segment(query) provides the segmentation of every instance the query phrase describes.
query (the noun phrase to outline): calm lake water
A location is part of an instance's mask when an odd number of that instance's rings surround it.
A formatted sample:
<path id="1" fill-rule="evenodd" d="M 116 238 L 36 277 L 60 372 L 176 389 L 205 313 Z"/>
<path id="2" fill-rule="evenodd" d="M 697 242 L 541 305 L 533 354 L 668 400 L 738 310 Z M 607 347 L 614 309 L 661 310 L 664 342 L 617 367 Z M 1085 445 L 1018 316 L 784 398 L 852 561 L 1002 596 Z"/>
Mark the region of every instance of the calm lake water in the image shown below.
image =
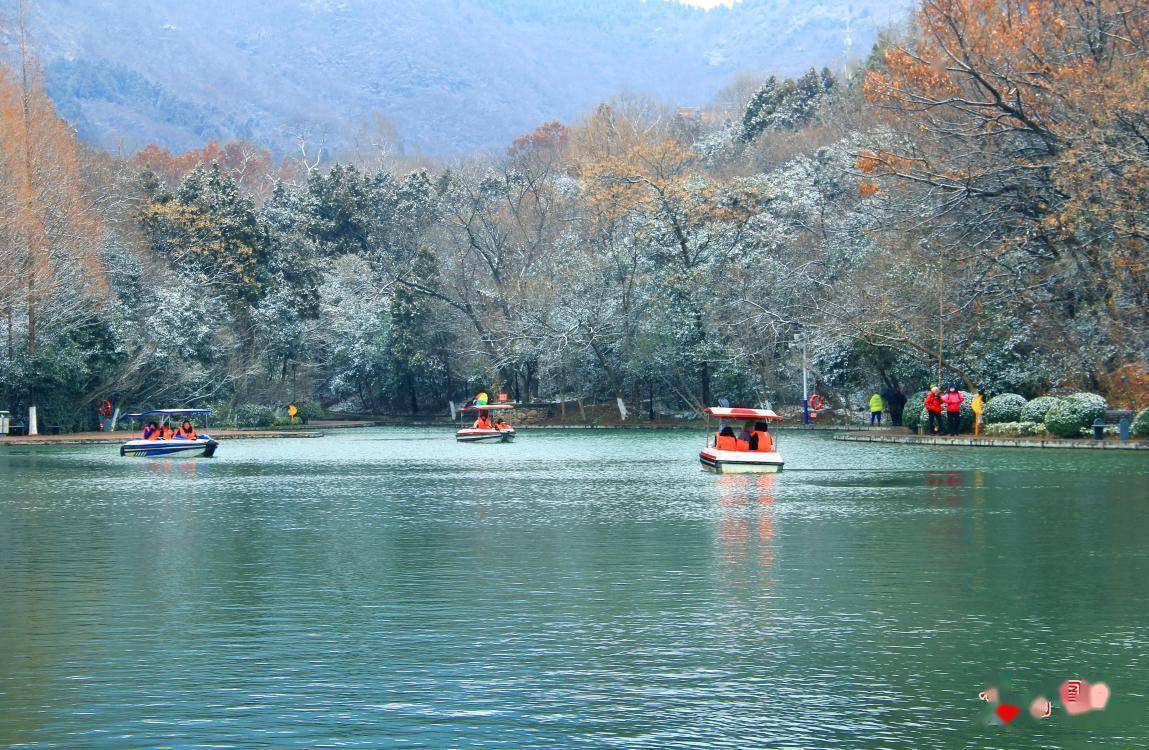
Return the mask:
<path id="1" fill-rule="evenodd" d="M 820 435 L 783 434 L 787 470 L 778 476 L 713 476 L 699 470 L 697 432 L 525 430 L 514 445 L 456 445 L 446 429 L 373 429 L 335 432 L 320 440 L 224 441 L 215 460 L 121 459 L 114 447 L 0 448 L 0 745 L 35 748 L 338 747 L 1145 748 L 1149 741 L 1149 455 L 1099 452 L 949 449 L 836 443 Z M 1113 695 L 1105 712 L 1035 721 L 1025 712 L 1009 726 L 992 723 L 976 693 L 993 685 L 1021 707 L 1070 678 L 1108 682 Z"/>

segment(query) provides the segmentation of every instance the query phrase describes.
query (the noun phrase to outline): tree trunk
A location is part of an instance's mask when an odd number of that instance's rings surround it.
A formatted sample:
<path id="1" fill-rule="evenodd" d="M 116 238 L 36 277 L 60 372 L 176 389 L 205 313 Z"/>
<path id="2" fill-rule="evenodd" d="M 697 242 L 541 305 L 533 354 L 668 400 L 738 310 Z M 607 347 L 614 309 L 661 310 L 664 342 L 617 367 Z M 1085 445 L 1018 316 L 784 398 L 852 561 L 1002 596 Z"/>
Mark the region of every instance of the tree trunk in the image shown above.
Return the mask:
<path id="1" fill-rule="evenodd" d="M 616 374 L 613 368 L 608 362 L 597 340 L 592 337 L 590 341 L 593 352 L 606 373 L 612 390 L 621 419 L 625 421 L 628 417 L 622 391 Z"/>

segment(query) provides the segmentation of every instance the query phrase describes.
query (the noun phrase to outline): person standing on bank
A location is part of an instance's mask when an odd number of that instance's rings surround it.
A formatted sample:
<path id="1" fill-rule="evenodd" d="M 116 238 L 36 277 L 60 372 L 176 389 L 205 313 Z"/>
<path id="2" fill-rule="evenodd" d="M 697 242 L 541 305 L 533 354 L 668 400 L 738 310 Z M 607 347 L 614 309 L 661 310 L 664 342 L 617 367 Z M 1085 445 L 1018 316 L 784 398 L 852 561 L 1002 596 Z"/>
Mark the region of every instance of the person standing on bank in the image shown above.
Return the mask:
<path id="1" fill-rule="evenodd" d="M 984 410 L 985 402 L 984 392 L 982 387 L 978 386 L 971 401 L 971 408 L 974 413 L 974 435 L 979 437 L 981 426 L 982 414 Z"/>
<path id="2" fill-rule="evenodd" d="M 885 398 L 890 417 L 891 425 L 901 427 L 904 410 L 907 400 L 906 396 L 900 387 L 891 388 L 891 394 Z"/>
<path id="3" fill-rule="evenodd" d="M 942 431 L 942 403 L 939 394 L 939 390 L 937 386 L 932 386 L 925 399 L 924 406 L 928 416 L 929 422 L 929 430 L 931 434 L 940 434 Z"/>
<path id="4" fill-rule="evenodd" d="M 951 386 L 941 400 L 945 407 L 948 424 L 948 435 L 953 436 L 958 435 L 960 424 L 960 408 L 965 399 L 955 386 Z"/>
<path id="5" fill-rule="evenodd" d="M 882 412 L 886 406 L 882 397 L 878 392 L 874 392 L 869 399 L 870 421 L 870 426 L 874 426 L 876 420 L 877 426 L 881 426 Z"/>

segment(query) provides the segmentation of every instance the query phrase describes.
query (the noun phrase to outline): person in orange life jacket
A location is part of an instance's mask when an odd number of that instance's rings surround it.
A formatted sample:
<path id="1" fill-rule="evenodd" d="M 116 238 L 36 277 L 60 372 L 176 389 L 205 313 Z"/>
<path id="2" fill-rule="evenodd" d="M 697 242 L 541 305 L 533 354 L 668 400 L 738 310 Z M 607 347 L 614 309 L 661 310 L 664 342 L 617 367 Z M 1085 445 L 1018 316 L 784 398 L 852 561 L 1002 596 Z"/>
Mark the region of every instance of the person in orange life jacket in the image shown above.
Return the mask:
<path id="1" fill-rule="evenodd" d="M 174 437 L 178 439 L 196 440 L 198 437 L 194 428 L 188 419 L 184 421 L 176 432 Z"/>
<path id="2" fill-rule="evenodd" d="M 939 390 L 937 386 L 932 386 L 925 399 L 924 405 L 929 419 L 929 429 L 932 434 L 937 434 L 941 432 L 942 428 L 941 411 L 942 413 L 942 403 L 938 394 Z"/>
<path id="3" fill-rule="evenodd" d="M 762 421 L 758 421 L 755 425 L 749 443 L 749 450 L 759 452 L 773 452 L 773 437 L 768 433 L 768 426 L 766 422 Z"/>
<path id="4" fill-rule="evenodd" d="M 158 439 L 165 440 L 169 440 L 173 438 L 174 432 L 169 424 L 166 422 L 160 426 L 158 434 L 159 435 Z"/>
<path id="5" fill-rule="evenodd" d="M 965 399 L 955 386 L 951 386 L 941 400 L 945 407 L 948 423 L 948 435 L 955 436 L 958 434 L 960 426 L 960 408 Z"/>
<path id="6" fill-rule="evenodd" d="M 154 421 L 147 424 L 142 433 L 142 439 L 147 440 L 151 440 L 158 439 L 159 426 Z"/>
<path id="7" fill-rule="evenodd" d="M 750 421 L 746 421 L 739 432 L 736 437 L 738 442 L 739 450 L 747 451 L 752 450 L 750 443 L 753 435 L 754 422 Z"/>
<path id="8" fill-rule="evenodd" d="M 510 425 L 504 418 L 499 417 L 495 424 L 495 429 L 502 431 L 505 430 L 510 429 Z"/>
<path id="9" fill-rule="evenodd" d="M 488 411 L 480 411 L 478 417 L 473 424 L 473 428 L 478 429 L 492 429 L 492 425 Z"/>
<path id="10" fill-rule="evenodd" d="M 716 438 L 715 447 L 719 450 L 735 451 L 739 450 L 738 441 L 732 429 L 729 425 L 724 425 L 720 430 Z"/>

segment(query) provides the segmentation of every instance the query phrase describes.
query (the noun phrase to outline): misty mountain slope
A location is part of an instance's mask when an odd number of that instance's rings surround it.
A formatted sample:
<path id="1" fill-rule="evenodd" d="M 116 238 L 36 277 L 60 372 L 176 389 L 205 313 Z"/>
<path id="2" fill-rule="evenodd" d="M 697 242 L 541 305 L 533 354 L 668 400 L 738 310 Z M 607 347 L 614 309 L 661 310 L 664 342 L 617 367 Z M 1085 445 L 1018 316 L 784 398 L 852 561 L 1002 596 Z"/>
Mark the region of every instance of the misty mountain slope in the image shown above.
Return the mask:
<path id="1" fill-rule="evenodd" d="M 865 53 L 880 26 L 899 16 L 902 5 L 881 0 L 751 0 L 709 12 L 661 0 L 391 0 L 198 0 L 32 0 L 31 30 L 49 91 L 86 139 L 106 146 L 132 148 L 154 141 L 178 150 L 198 146 L 208 139 L 249 138 L 288 150 L 300 137 L 339 148 L 376 115 L 392 120 L 407 143 L 440 154 L 501 145 L 548 119 L 572 119 L 606 97 L 626 89 L 684 105 L 702 104 L 742 69 L 792 74 L 813 65 L 841 66 L 849 24 L 856 52 Z M 15 18 L 15 0 L 0 0 L 0 14 Z"/>

